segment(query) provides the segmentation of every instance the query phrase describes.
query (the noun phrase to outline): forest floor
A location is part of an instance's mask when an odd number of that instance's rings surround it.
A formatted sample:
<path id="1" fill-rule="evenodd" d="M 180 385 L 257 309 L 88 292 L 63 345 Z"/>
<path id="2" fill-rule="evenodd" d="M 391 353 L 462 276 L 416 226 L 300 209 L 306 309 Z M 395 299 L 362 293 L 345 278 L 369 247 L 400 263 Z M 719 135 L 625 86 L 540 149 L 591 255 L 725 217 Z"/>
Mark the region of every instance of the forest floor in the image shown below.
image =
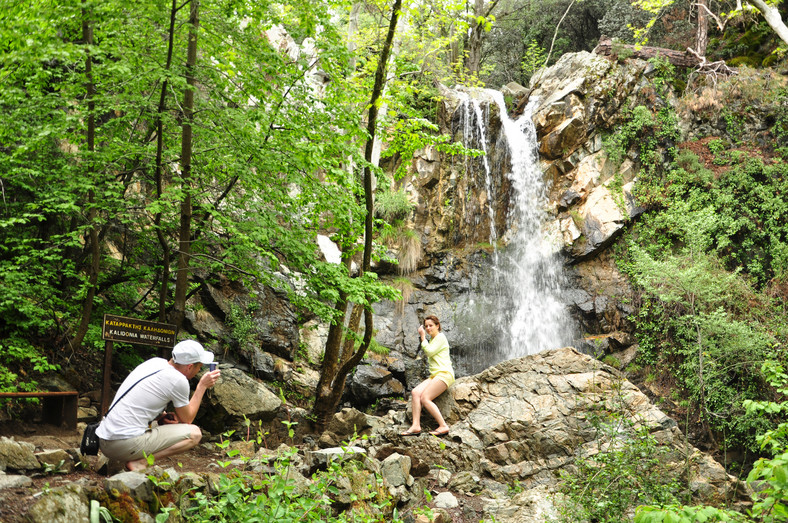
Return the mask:
<path id="1" fill-rule="evenodd" d="M 36 503 L 42 490 L 59 487 L 78 482 L 84 482 L 100 484 L 109 476 L 94 470 L 99 461 L 99 457 L 89 457 L 91 468 L 78 468 L 73 472 L 44 474 L 39 471 L 29 475 L 33 482 L 31 486 L 19 488 L 9 488 L 0 490 L 0 523 L 28 523 L 27 514 L 30 507 Z M 15 421 L 0 423 L 0 436 L 31 443 L 36 446 L 36 451 L 79 448 L 81 438 L 81 432 L 51 425 L 39 423 Z M 157 464 L 164 468 L 174 467 L 179 470 L 197 472 L 217 472 L 216 460 L 223 457 L 219 448 L 211 450 L 209 445 L 200 445 L 186 453 L 160 460 Z M 111 474 L 122 470 L 110 470 Z"/>
<path id="2" fill-rule="evenodd" d="M 53 473 L 45 474 L 40 471 L 31 472 L 27 474 L 32 480 L 32 485 L 25 487 L 0 489 L 0 523 L 31 523 L 27 512 L 40 498 L 42 491 L 72 484 L 93 484 L 101 486 L 107 477 L 122 471 L 117 463 L 114 469 L 97 471 L 100 457 L 88 457 L 90 467 L 80 468 L 68 473 Z M 78 448 L 82 437 L 81 432 L 47 424 L 14 420 L 15 421 L 0 421 L 0 436 L 31 443 L 36 447 L 36 451 Z M 222 468 L 216 462 L 227 458 L 215 443 L 204 443 L 183 454 L 160 460 L 157 464 L 163 468 L 174 468 L 179 471 L 200 473 L 217 472 Z M 477 523 L 483 516 L 482 499 L 474 495 L 454 493 L 459 501 L 459 506 L 445 511 L 448 518 L 443 520 L 453 523 Z M 435 503 L 431 502 L 424 505 L 434 508 Z"/>

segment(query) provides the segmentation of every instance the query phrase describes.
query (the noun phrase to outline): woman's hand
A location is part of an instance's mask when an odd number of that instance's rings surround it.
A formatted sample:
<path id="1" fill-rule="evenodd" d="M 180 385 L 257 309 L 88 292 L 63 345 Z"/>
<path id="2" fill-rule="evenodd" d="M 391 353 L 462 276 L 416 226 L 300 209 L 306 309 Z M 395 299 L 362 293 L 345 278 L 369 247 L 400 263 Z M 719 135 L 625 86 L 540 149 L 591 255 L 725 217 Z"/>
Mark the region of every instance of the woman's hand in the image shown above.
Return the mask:
<path id="1" fill-rule="evenodd" d="M 423 326 L 421 324 L 418 328 L 418 332 L 420 336 L 422 341 L 425 339 L 425 331 Z"/>

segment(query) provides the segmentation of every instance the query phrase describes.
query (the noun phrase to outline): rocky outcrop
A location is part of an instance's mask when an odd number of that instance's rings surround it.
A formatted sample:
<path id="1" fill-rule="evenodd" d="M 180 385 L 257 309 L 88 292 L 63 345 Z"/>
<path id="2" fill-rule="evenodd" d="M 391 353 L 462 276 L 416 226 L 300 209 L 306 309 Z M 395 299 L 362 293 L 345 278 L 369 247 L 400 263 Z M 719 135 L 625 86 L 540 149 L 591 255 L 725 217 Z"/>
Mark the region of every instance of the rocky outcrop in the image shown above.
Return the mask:
<path id="1" fill-rule="evenodd" d="M 592 417 L 607 414 L 623 417 L 630 427 L 647 427 L 650 433 L 667 451 L 670 464 L 679 475 L 688 462 L 692 464 L 692 478 L 704 478 L 689 486 L 697 498 L 708 501 L 736 489 L 736 478 L 727 474 L 721 465 L 694 448 L 687 448 L 685 438 L 674 421 L 658 409 L 633 385 L 612 368 L 570 347 L 504 362 L 474 376 L 459 379 L 437 402 L 451 426 L 450 438 L 411 438 L 407 446 L 417 459 L 446 468 L 456 478 L 461 472 L 475 474 L 481 480 L 474 482 L 498 521 L 536 521 L 553 510 L 544 503 L 534 505 L 533 496 L 526 495 L 502 498 L 500 488 L 517 483 L 526 492 L 554 493 L 560 482 L 560 471 L 570 469 L 577 457 L 589 457 L 614 443 L 593 426 Z M 628 437 L 625 429 L 618 436 L 624 440 Z"/>
<path id="2" fill-rule="evenodd" d="M 362 406 L 370 405 L 380 398 L 403 396 L 406 391 L 402 383 L 394 377 L 392 373 L 384 367 L 377 365 L 359 365 L 347 384 L 349 397 L 353 403 Z"/>
<path id="3" fill-rule="evenodd" d="M 241 426 L 244 417 L 250 420 L 270 420 L 274 418 L 282 403 L 281 399 L 269 390 L 265 385 L 238 369 L 221 366 L 221 376 L 214 386 L 207 392 L 198 416 L 198 423 L 209 431 L 215 433 L 223 432 L 229 428 Z"/>
<path id="4" fill-rule="evenodd" d="M 236 362 L 251 369 L 256 369 L 256 363 L 261 353 L 272 354 L 292 361 L 299 343 L 298 321 L 293 307 L 283 294 L 268 286 L 259 285 L 252 289 L 245 288 L 240 283 L 216 276 L 200 278 L 202 284 L 199 295 L 201 307 L 188 311 L 186 317 L 186 329 L 205 341 L 209 350 L 215 342 L 222 350 L 218 351 L 228 361 Z"/>
<path id="5" fill-rule="evenodd" d="M 252 477 L 292 489 L 293 497 L 313 492 L 320 480 L 314 473 L 330 469 L 331 489 L 321 494 L 330 496 L 336 509 L 352 511 L 362 501 L 389 499 L 403 511 L 427 507 L 444 510 L 447 521 L 495 520 L 510 523 L 541 523 L 556 516 L 561 471 L 572 471 L 577 459 L 590 457 L 626 442 L 631 427 L 645 428 L 665 451 L 666 466 L 680 476 L 691 466 L 689 488 L 696 500 L 735 499 L 735 479 L 710 457 L 686 445 L 678 426 L 614 369 L 570 347 L 504 362 L 476 375 L 459 379 L 437 402 L 452 426 L 449 436 L 442 438 L 429 436 L 403 437 L 398 434 L 408 423 L 404 411 L 392 411 L 381 417 L 370 416 L 354 409 L 344 409 L 334 417 L 318 448 L 307 445 L 295 449 L 284 445 L 276 449 L 256 448 L 254 440 L 232 442 L 226 450 L 241 453 L 228 463 L 245 473 L 226 475 L 230 478 Z M 132 498 L 121 505 L 144 519 L 157 500 L 182 500 L 182 509 L 197 492 L 207 500 L 220 494 L 221 479 L 217 473 L 196 474 L 155 466 L 142 473 L 122 472 L 93 484 L 74 485 L 44 492 L 29 512 L 33 521 L 72 521 L 58 515 L 70 513 L 85 515 L 90 499 L 117 509 L 114 499 Z M 607 414 L 615 415 L 621 427 L 615 434 L 598 430 L 592 421 Z M 337 466 L 352 461 L 354 466 Z M 378 515 L 386 521 L 386 512 Z"/>

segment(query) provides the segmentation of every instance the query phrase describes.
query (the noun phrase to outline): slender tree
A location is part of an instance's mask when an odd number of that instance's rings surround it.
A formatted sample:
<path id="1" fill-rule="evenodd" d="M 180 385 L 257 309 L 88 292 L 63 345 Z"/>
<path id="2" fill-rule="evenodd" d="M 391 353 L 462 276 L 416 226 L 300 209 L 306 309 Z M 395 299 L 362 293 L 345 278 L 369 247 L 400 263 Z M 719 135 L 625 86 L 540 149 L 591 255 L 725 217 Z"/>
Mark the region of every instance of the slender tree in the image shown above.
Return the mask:
<path id="1" fill-rule="evenodd" d="M 167 93 L 170 87 L 169 78 L 165 76 L 161 83 L 159 99 L 155 119 L 156 145 L 156 154 L 154 168 L 154 181 L 156 188 L 156 197 L 161 200 L 165 183 L 164 176 L 163 156 L 164 150 L 164 114 L 166 110 Z M 162 322 L 166 321 L 166 317 L 170 271 L 170 246 L 162 227 L 162 211 L 158 211 L 154 219 L 154 226 L 162 254 L 161 284 L 159 294 L 158 319 Z M 168 44 L 164 72 L 168 73 L 171 69 L 175 36 L 175 25 L 178 11 L 177 0 L 172 0 L 170 11 L 170 19 L 168 31 Z"/>
<path id="2" fill-rule="evenodd" d="M 178 260 L 178 269 L 175 288 L 173 322 L 180 327 L 183 322 L 189 281 L 188 277 L 191 253 L 192 231 L 192 198 L 191 194 L 192 174 L 193 135 L 192 128 L 194 116 L 194 97 L 196 88 L 195 69 L 197 61 L 197 47 L 199 24 L 199 0 L 190 0 L 189 34 L 186 67 L 186 85 L 184 96 L 182 122 L 181 169 L 180 177 L 183 189 L 183 199 L 181 203 Z"/>
<path id="3" fill-rule="evenodd" d="M 81 321 L 71 342 L 72 349 L 78 349 L 82 343 L 90 324 L 100 267 L 100 251 L 98 227 L 96 223 L 97 213 L 94 187 L 92 182 L 96 175 L 94 165 L 95 141 L 95 87 L 93 82 L 91 48 L 93 44 L 93 30 L 88 9 L 83 1 L 82 8 L 82 37 L 85 47 L 85 84 L 87 108 L 86 144 L 87 150 L 87 160 L 85 166 L 89 187 L 87 193 L 87 213 L 88 233 L 87 252 L 89 261 L 86 265 L 86 292 L 82 308 Z"/>
<path id="4" fill-rule="evenodd" d="M 371 342 L 373 331 L 373 320 L 369 305 L 355 304 L 347 328 L 344 321 L 348 304 L 347 293 L 341 293 L 337 305 L 338 318 L 330 327 L 313 409 L 318 431 L 322 431 L 335 411 L 344 390 L 346 379 L 351 370 L 357 366 L 364 356 Z M 385 82 L 387 66 L 393 43 L 402 4 L 402 0 L 394 0 L 386 38 L 381 52 L 376 70 L 367 119 L 367 139 L 365 147 L 365 162 L 363 176 L 364 183 L 365 219 L 364 246 L 362 266 L 359 277 L 371 272 L 371 264 L 374 206 L 371 165 L 377 124 L 377 117 Z M 359 348 L 354 351 L 357 331 L 362 309 L 364 310 L 365 328 L 364 337 Z M 346 331 L 344 349 L 342 343 L 343 331 Z"/>
<path id="5" fill-rule="evenodd" d="M 482 51 L 482 46 L 485 35 L 489 32 L 492 24 L 492 14 L 498 4 L 499 0 L 492 0 L 488 2 L 484 0 L 474 0 L 474 9 L 468 33 L 466 45 L 465 66 L 467 73 L 477 77 L 481 69 Z"/>

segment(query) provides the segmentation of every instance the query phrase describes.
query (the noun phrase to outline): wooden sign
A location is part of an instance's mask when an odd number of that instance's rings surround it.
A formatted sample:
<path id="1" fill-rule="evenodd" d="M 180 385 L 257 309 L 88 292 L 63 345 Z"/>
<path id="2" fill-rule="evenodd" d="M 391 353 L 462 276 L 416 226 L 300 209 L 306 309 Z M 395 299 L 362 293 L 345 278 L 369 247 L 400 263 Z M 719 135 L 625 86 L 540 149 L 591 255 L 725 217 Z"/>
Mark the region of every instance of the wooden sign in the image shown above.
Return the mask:
<path id="1" fill-rule="evenodd" d="M 142 320 L 106 314 L 104 318 L 102 329 L 102 336 L 104 340 L 154 346 L 166 348 L 171 348 L 175 345 L 177 330 L 175 325 Z"/>

